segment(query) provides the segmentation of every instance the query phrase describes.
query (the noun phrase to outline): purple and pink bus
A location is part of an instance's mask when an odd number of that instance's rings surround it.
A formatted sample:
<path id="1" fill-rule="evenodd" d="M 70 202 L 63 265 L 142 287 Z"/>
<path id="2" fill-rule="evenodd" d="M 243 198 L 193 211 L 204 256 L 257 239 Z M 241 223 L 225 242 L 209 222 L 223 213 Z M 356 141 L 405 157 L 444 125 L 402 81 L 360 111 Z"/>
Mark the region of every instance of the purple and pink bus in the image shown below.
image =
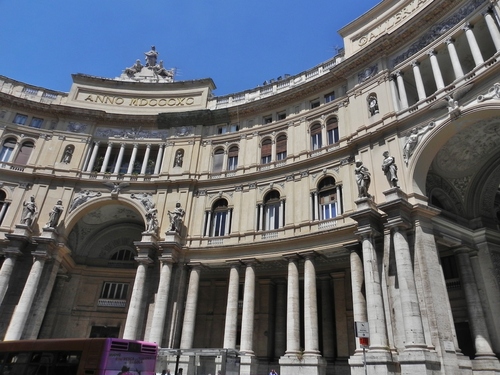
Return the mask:
<path id="1" fill-rule="evenodd" d="M 10 341 L 0 342 L 0 375 L 155 375 L 155 369 L 158 350 L 156 343 L 151 343 L 113 338 L 90 338 L 88 339 L 50 339 Z"/>

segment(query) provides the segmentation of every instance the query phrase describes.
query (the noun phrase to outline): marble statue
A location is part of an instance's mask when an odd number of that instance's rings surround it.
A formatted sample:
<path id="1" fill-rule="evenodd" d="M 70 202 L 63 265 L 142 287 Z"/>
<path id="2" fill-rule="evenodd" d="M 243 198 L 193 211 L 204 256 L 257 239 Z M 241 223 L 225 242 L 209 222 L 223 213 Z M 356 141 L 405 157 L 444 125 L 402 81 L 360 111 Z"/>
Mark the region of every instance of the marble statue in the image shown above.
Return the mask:
<path id="1" fill-rule="evenodd" d="M 62 205 L 62 200 L 58 200 L 57 202 L 54 206 L 49 214 L 49 221 L 46 223 L 45 228 L 55 228 L 57 225 L 64 209 Z"/>
<path id="2" fill-rule="evenodd" d="M 23 209 L 21 219 L 21 224 L 25 225 L 29 227 L 32 226 L 38 212 L 36 203 L 35 202 L 35 197 L 31 196 L 28 200 L 23 203 Z"/>
<path id="3" fill-rule="evenodd" d="M 168 213 L 170 220 L 170 226 L 169 231 L 173 231 L 180 232 L 183 219 L 185 212 L 181 207 L 180 203 L 177 203 L 175 208 L 174 211 L 168 211 Z"/>
<path id="4" fill-rule="evenodd" d="M 383 152 L 384 159 L 382 165 L 382 169 L 391 187 L 399 187 L 398 183 L 397 170 L 397 164 L 396 166 L 394 157 L 390 156 L 388 151 Z"/>
<path id="5" fill-rule="evenodd" d="M 154 203 L 153 203 L 147 212 L 146 215 L 147 222 L 146 223 L 146 232 L 151 233 L 156 233 L 158 229 L 157 209 Z"/>
<path id="6" fill-rule="evenodd" d="M 156 50 L 155 45 L 151 46 L 151 50 L 145 53 L 146 67 L 150 67 L 151 68 L 155 67 L 157 63 L 158 52 Z"/>
<path id="7" fill-rule="evenodd" d="M 358 198 L 369 198 L 372 196 L 368 192 L 369 187 L 371 182 L 371 176 L 369 171 L 363 164 L 361 160 L 357 160 L 355 170 L 356 181 L 358 186 Z"/>

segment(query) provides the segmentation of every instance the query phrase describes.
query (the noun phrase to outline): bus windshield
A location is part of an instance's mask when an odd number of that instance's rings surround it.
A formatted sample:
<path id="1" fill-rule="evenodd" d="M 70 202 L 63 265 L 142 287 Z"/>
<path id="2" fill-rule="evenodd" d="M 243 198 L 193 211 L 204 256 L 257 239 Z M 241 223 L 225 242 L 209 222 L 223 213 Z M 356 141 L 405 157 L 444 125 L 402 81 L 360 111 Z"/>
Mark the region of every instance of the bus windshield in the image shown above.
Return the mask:
<path id="1" fill-rule="evenodd" d="M 25 340 L 0 342 L 0 375 L 154 375 L 155 371 L 157 352 L 157 344 L 112 338 L 94 338 L 92 339 L 63 339 L 41 340 Z"/>

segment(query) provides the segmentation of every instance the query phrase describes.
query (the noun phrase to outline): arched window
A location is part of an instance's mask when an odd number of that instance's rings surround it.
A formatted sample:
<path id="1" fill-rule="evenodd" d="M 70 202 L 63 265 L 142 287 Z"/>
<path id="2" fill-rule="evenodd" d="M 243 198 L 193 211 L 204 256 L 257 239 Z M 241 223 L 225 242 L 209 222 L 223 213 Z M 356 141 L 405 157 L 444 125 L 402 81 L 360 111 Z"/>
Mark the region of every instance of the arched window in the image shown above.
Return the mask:
<path id="1" fill-rule="evenodd" d="M 2 149 L 0 151 L 0 162 L 9 162 L 11 158 L 14 149 L 16 145 L 16 139 L 12 138 L 9 138 L 4 141 L 2 145 Z"/>
<path id="2" fill-rule="evenodd" d="M 264 198 L 263 223 L 263 230 L 271 230 L 278 229 L 283 227 L 284 217 L 284 202 L 281 198 L 279 192 L 275 190 L 271 190 Z"/>
<path id="3" fill-rule="evenodd" d="M 311 146 L 312 150 L 316 150 L 321 148 L 322 146 L 322 142 L 321 125 L 319 124 L 314 124 L 310 129 L 311 142 Z"/>
<path id="4" fill-rule="evenodd" d="M 219 148 L 214 151 L 213 158 L 213 165 L 212 172 L 214 173 L 218 173 L 222 171 L 223 164 L 224 160 L 224 150 L 221 148 Z"/>
<path id="5" fill-rule="evenodd" d="M 16 156 L 14 163 L 22 165 L 26 165 L 28 161 L 34 147 L 34 143 L 30 141 L 27 141 L 22 144 L 17 155 Z"/>
<path id="6" fill-rule="evenodd" d="M 0 190 L 0 223 L 1 225 L 6 214 L 7 209 L 9 205 L 9 202 L 6 202 L 6 194 L 4 191 Z"/>
<path id="7" fill-rule="evenodd" d="M 339 202 L 338 196 L 340 192 L 340 186 L 336 186 L 335 178 L 329 176 L 322 179 L 319 183 L 316 191 L 311 196 L 313 208 L 313 220 L 326 220 L 334 218 L 341 213 L 341 208 Z"/>
<path id="8" fill-rule="evenodd" d="M 271 139 L 267 138 L 262 142 L 261 149 L 261 164 L 267 164 L 271 162 L 272 148 L 272 143 Z"/>
<path id="9" fill-rule="evenodd" d="M 231 230 L 231 214 L 232 210 L 228 208 L 228 203 L 226 199 L 221 198 L 216 201 L 212 206 L 211 211 L 206 211 L 205 222 L 205 236 L 215 237 L 224 236 L 229 234 Z"/>
<path id="10" fill-rule="evenodd" d="M 326 126 L 328 142 L 329 146 L 330 145 L 337 143 L 339 140 L 338 119 L 335 117 L 328 119 Z"/>
<path id="11" fill-rule="evenodd" d="M 227 170 L 236 170 L 238 165 L 238 151 L 239 151 L 237 146 L 233 146 L 229 148 L 228 155 Z"/>
<path id="12" fill-rule="evenodd" d="M 278 161 L 286 159 L 287 155 L 287 139 L 286 135 L 280 135 L 277 137 L 276 144 L 276 160 Z"/>

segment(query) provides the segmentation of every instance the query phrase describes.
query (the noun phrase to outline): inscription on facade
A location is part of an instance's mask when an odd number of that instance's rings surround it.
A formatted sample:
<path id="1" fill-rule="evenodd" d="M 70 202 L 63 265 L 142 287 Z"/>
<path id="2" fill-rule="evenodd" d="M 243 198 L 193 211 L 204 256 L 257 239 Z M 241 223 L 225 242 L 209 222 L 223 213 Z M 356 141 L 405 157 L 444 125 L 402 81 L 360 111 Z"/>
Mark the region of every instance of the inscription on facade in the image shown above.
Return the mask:
<path id="1" fill-rule="evenodd" d="M 186 97 L 164 98 L 126 98 L 117 96 L 99 95 L 94 95 L 90 94 L 85 97 L 84 101 L 94 103 L 111 105 L 141 107 L 176 107 L 191 106 L 195 104 L 195 97 Z"/>
<path id="2" fill-rule="evenodd" d="M 417 12 L 424 8 L 423 7 L 434 0 L 412 0 L 409 4 L 374 28 L 364 35 L 360 37 L 357 41 L 359 47 L 363 47 L 365 46 L 385 33 L 392 31 L 396 27 L 401 23 L 408 18 L 412 17 Z"/>

